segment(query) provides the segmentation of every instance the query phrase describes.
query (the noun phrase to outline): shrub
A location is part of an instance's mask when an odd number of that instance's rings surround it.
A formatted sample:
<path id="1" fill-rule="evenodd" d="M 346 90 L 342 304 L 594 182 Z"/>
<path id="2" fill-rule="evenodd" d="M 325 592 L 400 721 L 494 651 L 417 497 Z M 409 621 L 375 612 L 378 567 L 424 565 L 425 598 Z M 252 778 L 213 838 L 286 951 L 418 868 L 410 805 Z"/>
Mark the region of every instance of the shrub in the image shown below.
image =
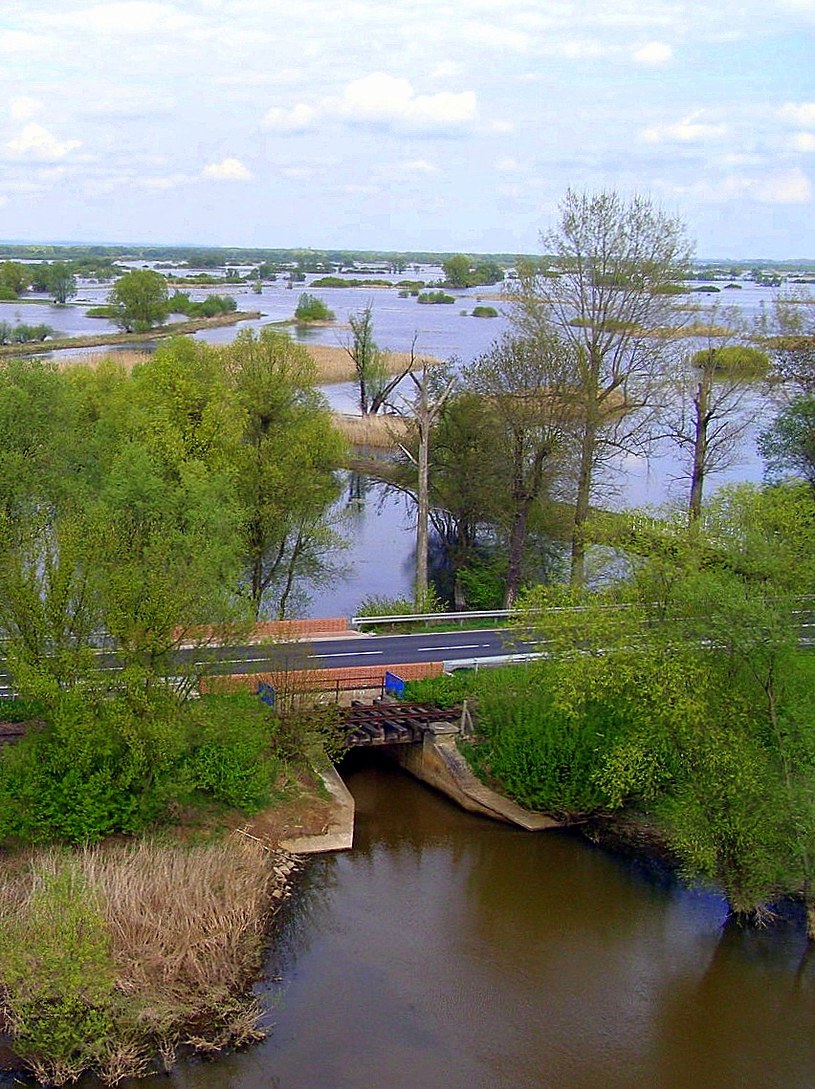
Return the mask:
<path id="1" fill-rule="evenodd" d="M 456 300 L 453 296 L 447 294 L 439 289 L 432 291 L 424 291 L 419 293 L 417 297 L 417 302 L 421 304 L 454 304 Z"/>
<path id="2" fill-rule="evenodd" d="M 335 314 L 329 308 L 325 302 L 314 295 L 305 292 L 300 295 L 294 316 L 298 322 L 321 321 L 335 321 Z"/>
<path id="3" fill-rule="evenodd" d="M 472 316 L 480 318 L 494 318 L 499 316 L 499 312 L 495 307 L 482 305 L 473 307 Z"/>
<path id="4" fill-rule="evenodd" d="M 111 1048 L 115 1031 L 117 998 L 109 937 L 99 897 L 87 883 L 76 860 L 53 853 L 45 858 L 29 888 L 6 886 L 0 893 L 0 981 L 4 991 L 3 1014 L 17 1053 L 43 1083 L 58 1084 L 73 1080 L 86 1068 L 102 1064 L 106 1052 Z"/>

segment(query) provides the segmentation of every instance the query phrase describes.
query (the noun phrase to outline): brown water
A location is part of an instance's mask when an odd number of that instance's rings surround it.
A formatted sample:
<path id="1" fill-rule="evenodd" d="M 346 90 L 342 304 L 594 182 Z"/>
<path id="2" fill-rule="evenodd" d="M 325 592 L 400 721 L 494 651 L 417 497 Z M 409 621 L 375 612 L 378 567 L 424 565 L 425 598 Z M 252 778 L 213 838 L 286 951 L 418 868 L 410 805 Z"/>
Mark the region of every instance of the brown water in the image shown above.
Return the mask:
<path id="1" fill-rule="evenodd" d="M 368 767 L 347 775 L 358 806 L 357 846 L 352 853 L 310 861 L 298 896 L 281 922 L 279 948 L 263 991 L 274 1002 L 272 1035 L 261 1047 L 208 1064 L 188 1066 L 168 1080 L 179 1089 L 630 1089 L 808 1089 L 815 1084 L 815 965 L 799 971 L 804 942 L 798 921 L 759 934 L 723 929 L 724 908 L 717 896 L 688 891 L 561 833 L 529 834 L 462 813 L 402 774 Z"/>

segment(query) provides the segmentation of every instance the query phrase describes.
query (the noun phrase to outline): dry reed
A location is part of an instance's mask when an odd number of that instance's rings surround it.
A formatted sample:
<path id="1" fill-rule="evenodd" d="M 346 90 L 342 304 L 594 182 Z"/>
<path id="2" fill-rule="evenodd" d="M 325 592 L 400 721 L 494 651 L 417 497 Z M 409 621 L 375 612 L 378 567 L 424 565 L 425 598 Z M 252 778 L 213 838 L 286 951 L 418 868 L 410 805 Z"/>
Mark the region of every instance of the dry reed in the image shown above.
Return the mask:
<path id="1" fill-rule="evenodd" d="M 51 849 L 32 853 L 26 866 L 11 867 L 0 882 L 0 926 L 28 918 L 38 885 L 66 867 L 77 867 L 87 896 L 98 902 L 105 923 L 119 1009 L 115 1039 L 108 1044 L 96 1070 L 109 1083 L 144 1072 L 151 1057 L 158 1056 L 168 1069 L 179 1046 L 205 1052 L 243 1044 L 262 1037 L 261 1011 L 249 988 L 259 972 L 271 917 L 286 895 L 294 863 L 290 856 L 268 849 L 256 839 L 235 834 L 218 844 L 188 847 L 144 842 L 134 847 L 123 845 L 89 848 L 72 856 Z M 42 1080 L 62 1080 L 58 1070 L 73 1071 L 35 1055 L 25 1057 L 28 1067 Z M 0 995 L 5 984 L 0 963 Z"/>
<path id="2" fill-rule="evenodd" d="M 116 350 L 118 351 L 85 352 L 66 357 L 61 357 L 57 359 L 58 366 L 62 369 L 73 367 L 84 367 L 95 368 L 103 361 L 112 361 L 122 366 L 129 373 L 136 365 L 144 363 L 150 359 L 150 354 L 133 350 Z"/>
<path id="3" fill-rule="evenodd" d="M 334 413 L 334 425 L 340 430 L 351 445 L 387 449 L 391 449 L 406 440 L 410 424 L 408 419 L 394 415 L 378 415 L 358 416 L 339 413 Z"/>
<path id="4" fill-rule="evenodd" d="M 317 367 L 319 383 L 335 383 L 353 381 L 355 377 L 354 363 L 347 351 L 342 345 L 330 345 L 308 344 L 305 348 L 314 360 Z M 382 357 L 385 370 L 387 374 L 396 374 L 409 368 L 411 361 L 410 353 L 405 352 L 384 352 Z M 428 361 L 435 363 L 436 359 Z"/>

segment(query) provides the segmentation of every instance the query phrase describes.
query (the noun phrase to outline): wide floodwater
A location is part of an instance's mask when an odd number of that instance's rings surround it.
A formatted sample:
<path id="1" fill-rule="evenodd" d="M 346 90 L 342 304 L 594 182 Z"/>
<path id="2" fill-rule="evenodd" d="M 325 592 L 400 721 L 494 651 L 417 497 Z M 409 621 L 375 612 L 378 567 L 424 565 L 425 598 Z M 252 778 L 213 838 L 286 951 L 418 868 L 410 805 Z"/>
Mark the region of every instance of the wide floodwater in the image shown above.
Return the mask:
<path id="1" fill-rule="evenodd" d="M 760 933 L 724 929 L 725 909 L 719 897 L 679 887 L 563 833 L 530 834 L 463 813 L 398 771 L 368 766 L 346 774 L 359 811 L 354 851 L 310 860 L 278 932 L 263 992 L 270 1005 L 271 1034 L 265 1044 L 211 1063 L 188 1065 L 161 1082 L 180 1089 L 643 1089 L 811 1089 L 815 1081 L 815 966 L 800 968 L 805 945 L 800 925 L 790 922 Z"/>

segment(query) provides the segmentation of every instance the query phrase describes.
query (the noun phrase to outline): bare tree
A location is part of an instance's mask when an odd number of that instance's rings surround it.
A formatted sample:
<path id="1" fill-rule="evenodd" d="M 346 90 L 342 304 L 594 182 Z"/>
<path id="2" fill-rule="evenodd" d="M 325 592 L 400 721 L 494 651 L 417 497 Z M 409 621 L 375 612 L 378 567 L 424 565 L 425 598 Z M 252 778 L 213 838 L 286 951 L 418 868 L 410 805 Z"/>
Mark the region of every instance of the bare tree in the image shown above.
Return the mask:
<path id="1" fill-rule="evenodd" d="M 550 255 L 550 267 L 543 272 L 529 269 L 520 277 L 514 319 L 521 332 L 548 340 L 557 337 L 571 349 L 574 367 L 573 398 L 579 463 L 576 481 L 571 546 L 571 580 L 580 585 L 585 579 L 586 522 L 598 470 L 616 453 L 633 450 L 645 438 L 649 415 L 654 409 L 659 366 L 670 340 L 659 334 L 675 322 L 675 290 L 692 253 L 681 222 L 662 213 L 649 200 L 637 196 L 627 201 L 614 192 L 582 194 L 569 190 L 561 205 L 558 227 L 542 236 L 543 250 Z"/>
<path id="2" fill-rule="evenodd" d="M 681 362 L 678 373 L 667 384 L 669 399 L 664 416 L 667 437 L 678 445 L 690 484 L 688 506 L 690 520 L 696 520 L 701 514 L 704 486 L 709 476 L 729 468 L 737 458 L 740 442 L 753 422 L 745 409 L 757 380 L 765 376 L 768 361 L 763 352 L 740 342 L 745 334 L 738 309 L 714 307 L 703 313 L 703 320 L 696 326 L 695 351 Z"/>
<path id="3" fill-rule="evenodd" d="M 449 376 L 441 388 L 433 390 L 426 359 L 421 360 L 420 377 L 416 375 L 415 347 L 417 342 L 415 336 L 410 353 L 412 366 L 407 375 L 415 387 L 415 396 L 408 404 L 416 428 L 418 439 L 418 452 L 415 456 L 402 446 L 402 450 L 417 469 L 417 545 L 415 595 L 416 603 L 419 607 L 428 595 L 428 553 L 429 503 L 430 438 L 433 427 L 453 389 L 454 379 Z"/>

